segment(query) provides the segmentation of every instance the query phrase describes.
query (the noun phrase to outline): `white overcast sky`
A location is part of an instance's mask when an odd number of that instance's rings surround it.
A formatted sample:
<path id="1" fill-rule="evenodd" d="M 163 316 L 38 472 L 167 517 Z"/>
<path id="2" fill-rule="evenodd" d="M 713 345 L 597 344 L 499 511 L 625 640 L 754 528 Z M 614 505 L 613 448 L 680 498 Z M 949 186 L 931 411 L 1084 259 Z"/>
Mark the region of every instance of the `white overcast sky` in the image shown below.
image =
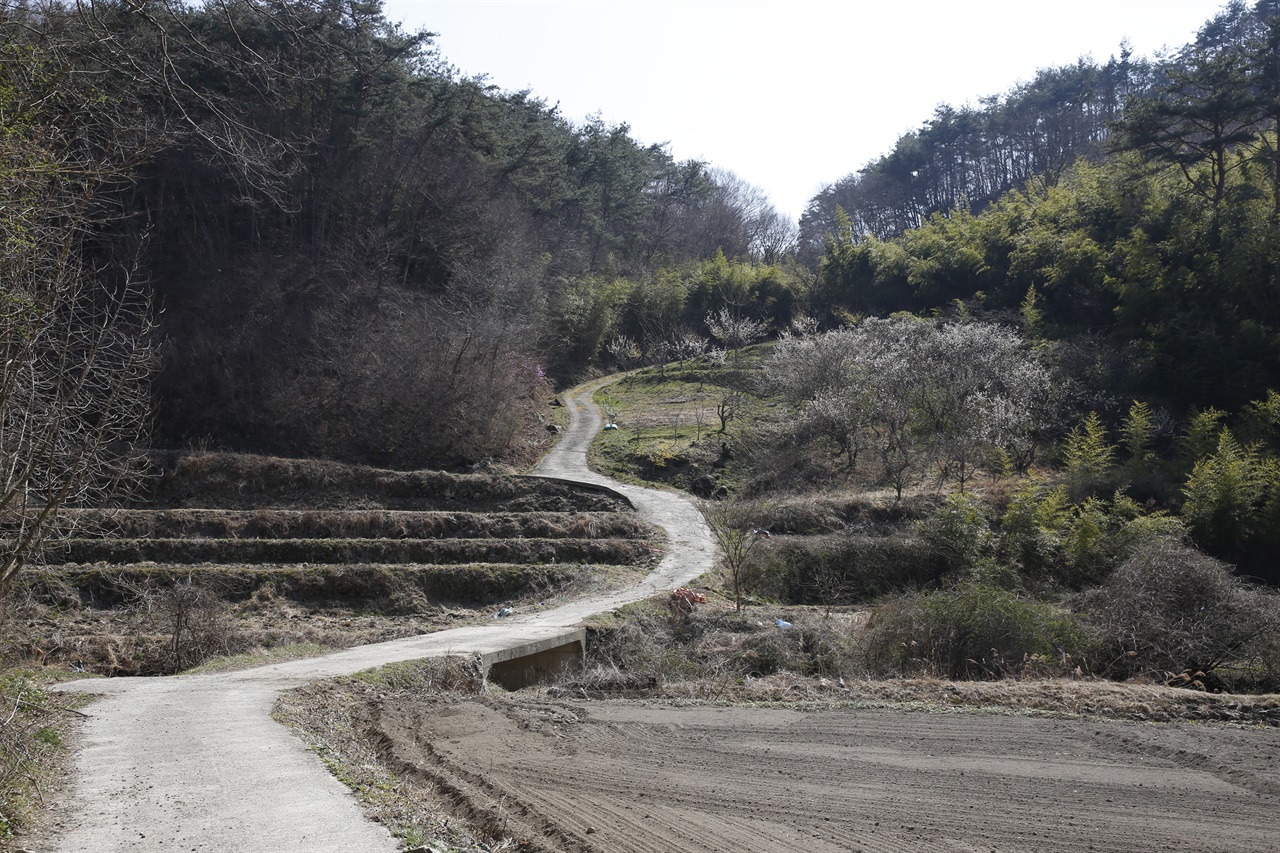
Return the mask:
<path id="1" fill-rule="evenodd" d="M 1224 5 L 1220 0 L 888 0 L 876 3 L 829 0 L 385 0 L 385 14 L 411 30 L 430 29 L 443 57 L 467 76 L 485 75 L 503 90 L 530 89 L 575 123 L 597 112 L 610 124 L 626 122 L 640 143 L 665 143 L 676 159 L 702 159 L 766 190 L 778 209 L 795 219 L 815 192 L 889 151 L 900 134 L 923 124 L 939 103 L 959 105 L 1004 92 L 1042 68 L 1072 63 L 1085 54 L 1105 62 L 1127 37 L 1138 56 L 1181 47 Z"/>

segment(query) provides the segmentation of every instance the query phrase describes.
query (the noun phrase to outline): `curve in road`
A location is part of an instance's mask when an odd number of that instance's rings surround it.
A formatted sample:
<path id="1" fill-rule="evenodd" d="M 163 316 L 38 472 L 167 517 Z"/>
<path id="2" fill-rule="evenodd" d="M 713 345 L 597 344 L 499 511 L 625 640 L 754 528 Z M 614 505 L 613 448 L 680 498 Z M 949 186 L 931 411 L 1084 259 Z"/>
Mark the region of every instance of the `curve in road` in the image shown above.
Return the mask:
<path id="1" fill-rule="evenodd" d="M 488 625 L 458 628 L 412 638 L 362 646 L 324 656 L 220 675 L 96 680 L 67 683 L 60 689 L 104 695 L 91 707 L 76 761 L 73 789 L 62 815 L 63 830 L 55 848 L 66 853 L 208 851 L 251 853 L 392 853 L 398 846 L 386 829 L 363 818 L 354 797 L 293 734 L 270 717 L 278 693 L 318 679 L 349 674 L 387 663 L 450 654 L 489 653 L 552 637 L 589 616 L 688 582 L 714 566 L 715 547 L 696 505 L 684 496 L 618 483 L 589 470 L 585 454 L 602 421 L 590 397 L 606 380 L 600 380 L 565 395 L 572 422 L 562 439 L 532 473 L 609 487 L 628 497 L 644 519 L 665 529 L 669 547 L 659 566 L 639 584 L 620 591 Z"/>

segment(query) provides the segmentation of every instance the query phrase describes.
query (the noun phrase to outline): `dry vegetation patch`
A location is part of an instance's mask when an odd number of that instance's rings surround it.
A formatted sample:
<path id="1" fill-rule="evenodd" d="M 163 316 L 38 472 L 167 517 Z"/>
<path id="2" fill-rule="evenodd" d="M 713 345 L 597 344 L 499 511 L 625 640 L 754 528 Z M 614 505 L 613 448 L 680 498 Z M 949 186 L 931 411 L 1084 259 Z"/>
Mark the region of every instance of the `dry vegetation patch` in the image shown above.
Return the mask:
<path id="1" fill-rule="evenodd" d="M 445 704 L 458 697 L 476 695 L 481 688 L 480 676 L 471 662 L 454 657 L 395 665 L 350 677 L 320 682 L 285 693 L 276 704 L 274 717 L 294 729 L 339 780 L 353 789 L 368 816 L 384 825 L 408 847 L 431 845 L 465 853 L 502 849 L 490 846 L 491 837 L 456 814 L 457 800 L 455 792 L 418 775 L 404 773 L 386 759 L 386 743 L 377 730 L 383 708 L 408 701 L 428 701 Z"/>
<path id="2" fill-rule="evenodd" d="M 463 564 L 467 563 L 556 564 L 600 562 L 610 564 L 639 562 L 653 556 L 655 549 L 649 541 L 628 539 L 543 538 L 349 539 L 226 539 L 180 538 L 172 539 L 71 539 L 60 551 L 61 562 L 69 564 L 252 564 L 256 563 L 331 564 L 385 563 L 390 564 Z"/>
<path id="3" fill-rule="evenodd" d="M 253 539 L 349 539 L 376 538 L 409 539 L 457 538 L 651 538 L 659 535 L 656 529 L 630 514 L 614 512 L 551 512 L 487 513 L 460 511 L 354 510 L 293 510 L 264 508 L 255 510 L 228 510 L 208 509 L 85 511 L 71 513 L 82 538 L 144 539 L 210 538 Z"/>
<path id="4" fill-rule="evenodd" d="M 632 582 L 661 557 L 662 533 L 638 518 L 624 499 L 607 491 L 537 478 L 504 475 L 393 471 L 321 461 L 198 452 L 159 454 L 149 505 L 107 512 L 89 509 L 71 510 L 66 518 L 79 533 L 46 554 L 46 566 L 26 569 L 13 589 L 14 621 L 5 643 L 16 658 L 34 666 L 115 675 L 170 674 L 232 655 L 245 662 L 412 636 L 493 616 L 498 607 L 537 607 Z"/>
<path id="5" fill-rule="evenodd" d="M 174 452 L 155 456 L 160 473 L 153 481 L 150 498 L 155 506 L 257 510 L 266 507 L 282 509 L 350 509 L 463 510 L 494 512 L 618 512 L 629 508 L 624 501 L 610 493 L 539 478 L 499 474 L 459 474 L 437 471 L 395 471 L 320 460 L 292 459 L 232 453 Z"/>
<path id="6" fill-rule="evenodd" d="M 20 844 L 20 839 L 41 828 L 41 821 L 48 818 L 44 806 L 67 783 L 69 744 L 75 736 L 85 697 L 49 694 L 48 688 L 60 679 L 59 674 L 38 670 L 15 668 L 6 665 L 0 671 L 0 849 L 10 849 L 9 844 Z M 0 615 L 0 624 L 7 629 L 11 627 Z"/>
<path id="7" fill-rule="evenodd" d="M 1280 727 L 1280 695 L 1214 694 L 1153 684 L 1124 684 L 1095 679 L 1033 679 L 978 682 L 941 679 L 855 679 L 808 677 L 788 672 L 757 678 L 727 679 L 621 679 L 611 672 L 596 670 L 548 688 L 548 696 L 562 698 L 605 699 L 621 698 L 720 704 L 781 705 L 814 709 L 847 707 L 893 709 L 936 713 L 959 712 L 1010 714 L 1041 714 L 1153 722 L 1208 721 Z"/>
<path id="8" fill-rule="evenodd" d="M 1280 726 L 1280 695 L 1214 693 L 1139 680 L 1123 683 L 1092 677 L 1050 656 L 1021 662 L 1019 678 L 967 680 L 874 677 L 878 638 L 866 611 L 796 607 L 749 607 L 739 613 L 713 604 L 692 613 L 670 611 L 656 598 L 597 621 L 590 638 L 587 670 L 551 688 L 552 695 L 586 698 L 624 697 L 690 701 L 846 704 L 929 709 L 984 709 L 1005 712 L 1037 712 L 1147 720 L 1215 720 Z"/>
<path id="9" fill-rule="evenodd" d="M 535 566 L 511 564 L 413 565 L 352 564 L 331 566 L 273 565 L 192 565 L 62 568 L 30 572 L 19 589 L 7 645 L 17 659 L 64 671 L 82 671 L 110 675 L 150 675 L 174 673 L 226 655 L 272 655 L 283 649 L 333 649 L 406 637 L 492 618 L 498 605 L 525 608 L 544 606 L 635 581 L 645 572 L 644 566 L 575 564 Z"/>

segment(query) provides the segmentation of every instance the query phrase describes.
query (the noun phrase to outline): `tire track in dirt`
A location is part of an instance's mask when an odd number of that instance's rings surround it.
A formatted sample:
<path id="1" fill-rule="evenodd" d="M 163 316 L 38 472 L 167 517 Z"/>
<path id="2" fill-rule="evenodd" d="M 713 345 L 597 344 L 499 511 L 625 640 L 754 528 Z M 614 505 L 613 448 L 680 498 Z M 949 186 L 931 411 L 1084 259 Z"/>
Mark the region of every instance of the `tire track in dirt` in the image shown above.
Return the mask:
<path id="1" fill-rule="evenodd" d="M 519 804 L 500 817 L 535 843 L 544 828 L 554 828 L 554 849 L 619 851 L 856 850 L 872 851 L 975 850 L 1077 851 L 1274 851 L 1280 795 L 1223 778 L 1217 766 L 1167 757 L 1169 743 L 1183 744 L 1185 755 L 1213 754 L 1240 779 L 1262 778 L 1280 756 L 1280 732 L 1273 730 L 966 714 L 930 714 L 836 708 L 810 712 L 771 708 L 673 707 L 640 703 L 566 701 L 555 704 L 489 701 L 393 710 L 380 722 L 389 742 L 418 745 L 438 772 L 457 772 L 483 781 L 489 802 Z"/>
<path id="2" fill-rule="evenodd" d="M 317 679 L 349 674 L 392 662 L 450 654 L 487 653 L 554 636 L 588 616 L 687 582 L 713 567 L 715 546 L 694 503 L 678 495 L 613 483 L 586 467 L 586 450 L 602 422 L 590 399 L 593 385 L 566 396 L 572 420 L 569 430 L 533 473 L 612 487 L 632 501 L 642 518 L 667 530 L 667 552 L 658 567 L 642 582 L 624 590 L 483 626 L 474 626 L 345 650 L 328 656 L 221 675 L 146 679 L 128 678 L 71 682 L 59 689 L 104 695 L 88 709 L 69 797 L 53 810 L 60 837 L 34 846 L 42 853 L 67 853 L 203 851 L 249 853 L 392 853 L 398 846 L 386 829 L 365 820 L 350 793 L 299 740 L 269 716 L 278 693 Z"/>

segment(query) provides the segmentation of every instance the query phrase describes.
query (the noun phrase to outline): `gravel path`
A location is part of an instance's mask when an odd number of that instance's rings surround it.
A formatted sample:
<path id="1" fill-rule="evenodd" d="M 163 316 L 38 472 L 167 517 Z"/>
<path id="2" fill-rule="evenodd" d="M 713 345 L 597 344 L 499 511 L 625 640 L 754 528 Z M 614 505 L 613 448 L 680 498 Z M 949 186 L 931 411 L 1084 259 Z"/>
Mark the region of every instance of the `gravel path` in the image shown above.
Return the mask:
<path id="1" fill-rule="evenodd" d="M 592 614 L 686 583 L 714 566 L 714 545 L 695 504 L 676 494 L 618 484 L 588 470 L 585 452 L 602 421 L 590 398 L 598 383 L 565 395 L 572 423 L 560 442 L 535 469 L 534 474 L 610 486 L 630 499 L 644 519 L 667 530 L 667 556 L 642 583 L 615 593 L 488 625 L 453 629 L 414 638 L 364 646 L 322 657 L 221 675 L 92 680 L 63 684 L 63 690 L 104 694 L 90 709 L 76 765 L 73 789 L 58 818 L 62 836 L 43 849 L 63 853 L 102 853 L 106 851 L 235 851 L 239 853 L 394 852 L 398 845 L 384 828 L 364 819 L 353 796 L 289 730 L 271 719 L 271 709 L 279 692 L 317 679 L 343 675 L 391 662 L 453 653 L 490 652 L 548 637 Z"/>

